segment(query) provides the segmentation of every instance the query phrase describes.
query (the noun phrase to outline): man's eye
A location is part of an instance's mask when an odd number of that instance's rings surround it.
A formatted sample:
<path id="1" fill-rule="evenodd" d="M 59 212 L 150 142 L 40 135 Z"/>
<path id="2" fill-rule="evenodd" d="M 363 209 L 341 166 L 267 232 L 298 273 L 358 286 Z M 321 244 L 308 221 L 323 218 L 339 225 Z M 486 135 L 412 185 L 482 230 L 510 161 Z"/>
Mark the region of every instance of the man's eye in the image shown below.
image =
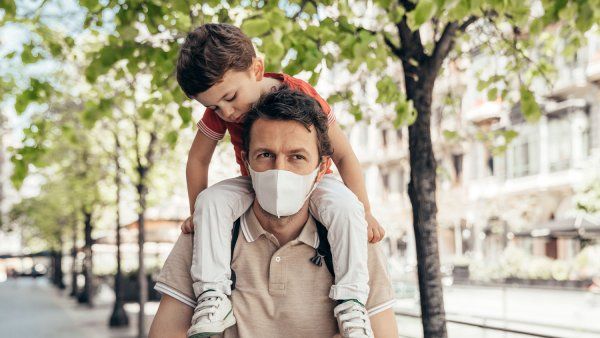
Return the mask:
<path id="1" fill-rule="evenodd" d="M 272 154 L 268 153 L 263 153 L 259 154 L 259 157 L 265 158 L 269 158 L 272 157 Z"/>
<path id="2" fill-rule="evenodd" d="M 303 160 L 306 158 L 302 155 L 293 155 L 293 158 L 296 160 Z"/>

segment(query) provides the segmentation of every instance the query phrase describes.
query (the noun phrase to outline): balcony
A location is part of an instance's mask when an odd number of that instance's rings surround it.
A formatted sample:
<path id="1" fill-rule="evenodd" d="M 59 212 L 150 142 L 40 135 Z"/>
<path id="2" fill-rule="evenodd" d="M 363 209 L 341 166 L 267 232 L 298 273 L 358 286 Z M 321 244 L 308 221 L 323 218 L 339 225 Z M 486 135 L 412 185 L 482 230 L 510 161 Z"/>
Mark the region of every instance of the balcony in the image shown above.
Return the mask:
<path id="1" fill-rule="evenodd" d="M 472 107 L 465 112 L 464 117 L 467 121 L 480 125 L 481 124 L 491 124 L 500 121 L 502 114 L 502 101 L 494 101 L 478 100 Z"/>
<path id="2" fill-rule="evenodd" d="M 573 95 L 583 94 L 589 84 L 586 75 L 586 68 L 583 66 L 576 66 L 574 67 L 566 67 L 560 70 L 558 76 L 555 86 L 551 93 L 550 97 L 559 100 L 563 100 Z"/>
<path id="3" fill-rule="evenodd" d="M 600 85 L 600 51 L 597 51 L 589 62 L 585 72 L 586 77 L 589 82 L 598 85 Z"/>

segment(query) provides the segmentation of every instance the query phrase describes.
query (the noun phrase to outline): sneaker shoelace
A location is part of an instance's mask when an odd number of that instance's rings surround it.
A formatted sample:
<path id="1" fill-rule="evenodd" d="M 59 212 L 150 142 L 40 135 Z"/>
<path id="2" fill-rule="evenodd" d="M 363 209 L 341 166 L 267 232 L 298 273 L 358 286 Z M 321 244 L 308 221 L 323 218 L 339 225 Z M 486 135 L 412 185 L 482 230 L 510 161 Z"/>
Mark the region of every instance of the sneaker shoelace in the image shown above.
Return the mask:
<path id="1" fill-rule="evenodd" d="M 342 328 L 342 333 L 343 337 L 353 338 L 356 337 L 372 337 L 372 334 L 370 333 L 370 329 L 367 324 L 368 322 L 368 318 L 365 309 L 355 304 L 348 303 L 350 304 L 347 307 L 340 309 L 338 313 Z"/>
<path id="2" fill-rule="evenodd" d="M 210 322 L 217 311 L 225 295 L 214 291 L 206 291 L 199 297 L 197 306 L 193 316 L 192 321 L 195 322 L 204 318 L 208 319 Z"/>

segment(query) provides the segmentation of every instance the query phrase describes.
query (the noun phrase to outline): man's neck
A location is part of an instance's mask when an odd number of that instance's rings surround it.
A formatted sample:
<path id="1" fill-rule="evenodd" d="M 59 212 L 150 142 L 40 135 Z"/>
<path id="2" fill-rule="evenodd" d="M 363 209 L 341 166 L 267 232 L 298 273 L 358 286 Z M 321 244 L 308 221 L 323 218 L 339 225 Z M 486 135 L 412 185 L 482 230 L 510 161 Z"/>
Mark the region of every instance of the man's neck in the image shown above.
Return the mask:
<path id="1" fill-rule="evenodd" d="M 290 241 L 298 237 L 307 221 L 309 216 L 308 207 L 308 202 L 301 208 L 299 212 L 293 215 L 279 218 L 266 212 L 260 206 L 256 199 L 252 207 L 255 215 L 260 224 L 264 230 L 274 235 L 277 239 L 281 247 Z"/>

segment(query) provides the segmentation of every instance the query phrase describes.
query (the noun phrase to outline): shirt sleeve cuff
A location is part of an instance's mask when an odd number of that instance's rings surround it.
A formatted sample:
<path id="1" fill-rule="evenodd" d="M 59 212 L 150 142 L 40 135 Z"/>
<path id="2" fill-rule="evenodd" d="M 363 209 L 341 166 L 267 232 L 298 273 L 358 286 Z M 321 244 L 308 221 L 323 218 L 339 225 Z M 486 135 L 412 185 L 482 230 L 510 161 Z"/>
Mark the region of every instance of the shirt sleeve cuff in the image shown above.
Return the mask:
<path id="1" fill-rule="evenodd" d="M 393 300 L 388 301 L 376 306 L 369 309 L 367 309 L 367 314 L 368 312 L 369 317 L 373 316 L 386 310 L 393 307 L 396 301 L 396 299 L 391 299 Z"/>
<path id="2" fill-rule="evenodd" d="M 329 111 L 331 112 L 327 115 L 328 119 L 328 126 L 334 125 L 332 124 L 336 122 L 336 118 L 334 113 L 332 112 L 334 111 Z"/>
<path id="3" fill-rule="evenodd" d="M 154 289 L 162 294 L 170 296 L 183 303 L 193 308 L 197 307 L 196 306 L 196 302 L 193 299 L 174 289 L 161 282 L 157 282 L 154 287 Z"/>
<path id="4" fill-rule="evenodd" d="M 198 129 L 206 136 L 211 139 L 217 141 L 221 140 L 224 136 L 224 134 L 220 134 L 214 131 L 207 126 L 206 125 L 201 119 L 197 124 Z"/>

